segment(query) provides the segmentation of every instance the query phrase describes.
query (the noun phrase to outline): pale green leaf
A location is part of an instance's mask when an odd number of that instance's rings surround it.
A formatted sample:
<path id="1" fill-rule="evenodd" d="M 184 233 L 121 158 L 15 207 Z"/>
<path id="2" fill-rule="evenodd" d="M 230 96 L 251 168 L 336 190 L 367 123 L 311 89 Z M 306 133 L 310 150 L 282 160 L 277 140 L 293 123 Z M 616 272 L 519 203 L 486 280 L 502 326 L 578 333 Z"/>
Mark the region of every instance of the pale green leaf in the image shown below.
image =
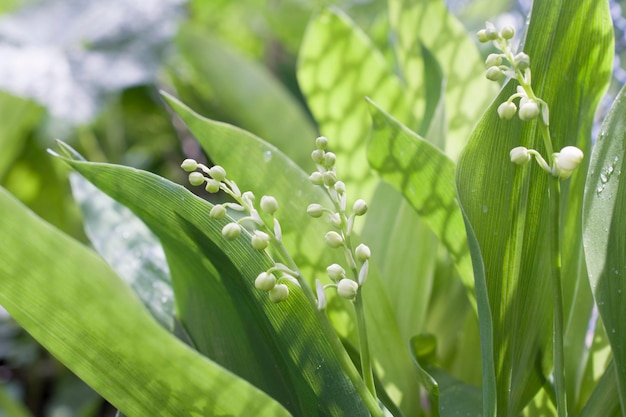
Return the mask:
<path id="1" fill-rule="evenodd" d="M 248 413 L 270 416 L 289 416 L 285 409 L 261 391 L 190 349 L 154 321 L 131 291 L 99 256 L 37 218 L 5 191 L 0 190 L 2 249 L 0 302 L 10 313 L 12 317 L 71 370 L 124 413 L 133 416 L 179 416 L 183 413 L 192 416 L 243 415 Z"/>
<path id="2" fill-rule="evenodd" d="M 583 218 L 585 254 L 591 286 L 613 352 L 617 377 L 619 381 L 619 394 L 622 404 L 626 404 L 626 327 L 624 319 L 626 312 L 626 223 L 623 214 L 626 209 L 626 182 L 622 180 L 622 172 L 626 173 L 626 148 L 624 144 L 624 133 L 626 129 L 626 89 L 622 89 L 600 129 L 600 134 L 592 153 L 589 173 L 585 189 L 584 212 Z"/>

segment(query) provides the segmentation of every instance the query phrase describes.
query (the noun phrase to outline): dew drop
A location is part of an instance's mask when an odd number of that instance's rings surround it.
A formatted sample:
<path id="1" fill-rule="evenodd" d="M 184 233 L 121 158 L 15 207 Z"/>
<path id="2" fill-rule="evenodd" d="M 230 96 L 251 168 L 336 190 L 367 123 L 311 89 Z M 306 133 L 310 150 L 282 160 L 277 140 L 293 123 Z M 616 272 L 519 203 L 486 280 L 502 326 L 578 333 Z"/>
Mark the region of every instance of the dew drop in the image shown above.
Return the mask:
<path id="1" fill-rule="evenodd" d="M 614 328 L 612 328 L 611 331 L 614 335 L 616 333 L 616 329 Z"/>
<path id="2" fill-rule="evenodd" d="M 614 169 L 614 167 L 613 166 L 609 166 L 607 169 L 607 174 L 609 175 L 613 173 Z"/>
<path id="3" fill-rule="evenodd" d="M 483 205 L 482 208 L 483 213 L 487 213 L 488 211 L 488 209 L 487 205 Z"/>
<path id="4" fill-rule="evenodd" d="M 264 162 L 268 162 L 272 159 L 272 155 L 273 156 L 271 151 L 268 150 L 264 152 L 263 156 Z"/>
<path id="5" fill-rule="evenodd" d="M 621 294 L 622 293 L 622 289 L 621 288 L 617 290 L 618 294 Z"/>
<path id="6" fill-rule="evenodd" d="M 604 183 L 608 182 L 608 180 L 607 176 L 603 173 L 601 174 L 600 175 L 600 179 L 602 183 Z"/>
<path id="7" fill-rule="evenodd" d="M 604 185 L 599 185 L 597 188 L 597 194 L 599 194 L 603 191 L 604 187 Z"/>
<path id="8" fill-rule="evenodd" d="M 616 164 L 618 162 L 619 158 L 618 156 L 615 156 L 614 161 Z"/>

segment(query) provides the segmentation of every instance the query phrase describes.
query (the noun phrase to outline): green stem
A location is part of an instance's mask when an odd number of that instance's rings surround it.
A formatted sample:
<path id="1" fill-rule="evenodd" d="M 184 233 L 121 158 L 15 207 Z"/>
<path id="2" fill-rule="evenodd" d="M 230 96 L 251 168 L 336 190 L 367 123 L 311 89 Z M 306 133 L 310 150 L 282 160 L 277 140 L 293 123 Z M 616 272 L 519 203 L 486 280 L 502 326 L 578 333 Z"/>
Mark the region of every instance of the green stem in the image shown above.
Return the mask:
<path id="1" fill-rule="evenodd" d="M 553 267 L 554 269 L 552 282 L 554 306 L 553 317 L 554 382 L 556 399 L 557 413 L 558 417 L 567 417 L 567 406 L 565 380 L 564 351 L 563 340 L 563 307 L 561 277 L 561 247 L 560 224 L 560 179 L 557 177 L 552 177 L 550 183 L 550 205 L 552 229 L 550 234 L 552 239 L 552 248 L 554 255 Z"/>
<path id="2" fill-rule="evenodd" d="M 305 281 L 297 266 L 284 246 L 282 242 L 278 241 L 272 236 L 274 247 L 280 256 L 289 268 L 297 272 L 299 281 L 302 289 L 306 297 L 314 308 L 320 322 L 321 327 L 332 349 L 342 368 L 352 383 L 359 395 L 370 412 L 372 417 L 385 417 L 384 413 L 378 403 L 373 386 L 373 376 L 370 371 L 372 388 L 367 383 L 361 376 L 344 348 L 327 316 L 322 312 L 318 310 L 315 296 Z M 359 340 L 361 343 L 361 328 L 358 310 L 357 308 L 357 327 L 359 330 Z M 361 304 L 360 315 L 364 325 L 364 319 L 363 308 Z M 368 356 L 367 361 L 371 370 L 371 366 L 369 356 L 369 347 L 367 347 Z M 357 299 L 360 299 L 361 291 L 357 292 Z M 363 365 L 363 353 L 361 353 L 362 367 Z"/>
<path id="3" fill-rule="evenodd" d="M 373 374 L 369 344 L 367 339 L 367 335 L 365 315 L 363 299 L 361 290 L 359 290 L 354 301 L 356 316 L 357 331 L 359 340 L 361 365 L 363 379 L 369 391 L 374 398 L 376 398 L 376 392 Z"/>

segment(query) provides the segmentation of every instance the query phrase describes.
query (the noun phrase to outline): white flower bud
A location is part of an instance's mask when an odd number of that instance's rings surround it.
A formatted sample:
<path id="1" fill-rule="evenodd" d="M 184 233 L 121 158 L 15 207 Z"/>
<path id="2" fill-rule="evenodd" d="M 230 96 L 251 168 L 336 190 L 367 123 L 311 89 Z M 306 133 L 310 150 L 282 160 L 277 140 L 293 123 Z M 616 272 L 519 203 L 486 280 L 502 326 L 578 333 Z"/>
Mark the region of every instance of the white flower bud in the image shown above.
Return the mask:
<path id="1" fill-rule="evenodd" d="M 509 120 L 514 116 L 517 111 L 517 106 L 512 102 L 511 102 L 506 101 L 499 105 L 499 106 L 497 110 L 498 114 L 501 119 Z"/>
<path id="2" fill-rule="evenodd" d="M 187 172 L 191 172 L 195 171 L 198 167 L 198 162 L 193 159 L 186 159 L 182 162 L 181 167 L 182 169 Z"/>
<path id="3" fill-rule="evenodd" d="M 328 245 L 333 248 L 337 248 L 341 247 L 343 243 L 343 239 L 341 235 L 338 233 L 334 231 L 328 231 L 325 236 L 325 240 Z"/>
<path id="4" fill-rule="evenodd" d="M 339 296 L 346 299 L 351 300 L 355 300 L 359 287 L 358 283 L 350 279 L 344 278 L 337 285 L 337 291 Z"/>
<path id="5" fill-rule="evenodd" d="M 316 148 L 322 150 L 326 149 L 328 142 L 327 138 L 323 136 L 319 136 L 315 141 Z"/>
<path id="6" fill-rule="evenodd" d="M 486 66 L 489 67 L 496 66 L 496 67 L 502 64 L 502 58 L 501 54 L 495 54 L 493 53 L 488 55 L 485 61 Z"/>
<path id="7" fill-rule="evenodd" d="M 222 229 L 222 234 L 225 239 L 230 240 L 235 240 L 241 233 L 241 227 L 239 224 L 235 223 L 227 223 Z"/>
<path id="8" fill-rule="evenodd" d="M 576 169 L 580 164 L 583 160 L 584 156 L 583 152 L 578 148 L 574 146 L 566 146 L 557 154 L 556 159 L 556 163 L 561 170 L 572 171 Z"/>
<path id="9" fill-rule="evenodd" d="M 219 191 L 221 183 L 211 178 L 210 178 L 206 180 L 207 182 L 205 188 L 206 191 L 210 193 L 216 193 Z"/>
<path id="10" fill-rule="evenodd" d="M 495 66 L 492 66 L 487 69 L 486 74 L 486 78 L 493 81 L 498 81 L 504 78 L 506 76 L 505 75 L 499 67 Z"/>
<path id="11" fill-rule="evenodd" d="M 529 56 L 525 53 L 521 52 L 514 56 L 514 65 L 518 67 L 522 72 L 530 66 L 530 60 Z"/>
<path id="12" fill-rule="evenodd" d="M 327 305 L 327 301 L 324 288 L 322 284 L 319 280 L 316 280 L 316 289 L 318 306 L 318 310 L 323 310 L 325 309 Z"/>
<path id="13" fill-rule="evenodd" d="M 272 273 L 262 272 L 257 277 L 255 280 L 255 286 L 258 290 L 263 291 L 270 291 L 276 286 L 277 280 L 275 276 Z"/>
<path id="14" fill-rule="evenodd" d="M 325 210 L 323 206 L 319 204 L 313 203 L 314 204 L 310 204 L 307 208 L 307 213 L 312 217 L 317 218 L 321 217 Z"/>
<path id="15" fill-rule="evenodd" d="M 265 195 L 261 197 L 260 205 L 260 209 L 269 214 L 273 214 L 277 211 L 278 207 L 278 205 L 277 201 L 274 197 Z"/>
<path id="16" fill-rule="evenodd" d="M 328 168 L 332 168 L 335 164 L 336 160 L 336 156 L 335 154 L 331 152 L 327 152 L 324 156 L 324 166 Z"/>
<path id="17" fill-rule="evenodd" d="M 354 215 L 358 216 L 362 216 L 363 215 L 367 212 L 368 208 L 367 203 L 362 199 L 358 199 L 354 202 L 353 207 L 353 211 Z"/>
<path id="18" fill-rule="evenodd" d="M 492 41 L 498 39 L 499 35 L 496 28 L 494 24 L 488 21 L 487 20 L 485 29 L 486 31 L 486 35 L 488 39 L 488 40 Z"/>
<path id="19" fill-rule="evenodd" d="M 204 183 L 205 179 L 205 178 L 202 173 L 198 172 L 191 172 L 188 177 L 189 183 L 194 186 L 198 186 Z"/>
<path id="20" fill-rule="evenodd" d="M 324 185 L 323 174 L 320 172 L 317 171 L 310 174 L 309 179 L 310 182 L 315 185 Z"/>
<path id="21" fill-rule="evenodd" d="M 335 190 L 340 194 L 344 194 L 346 191 L 346 187 L 344 182 L 342 181 L 337 181 L 334 186 Z"/>
<path id="22" fill-rule="evenodd" d="M 270 301 L 277 303 L 281 302 L 287 299 L 289 294 L 289 288 L 284 284 L 277 284 L 268 293 Z"/>
<path id="23" fill-rule="evenodd" d="M 264 250 L 268 247 L 270 238 L 268 234 L 258 230 L 255 230 L 251 238 L 251 243 L 255 250 L 262 251 Z"/>
<path id="24" fill-rule="evenodd" d="M 513 38 L 515 34 L 515 28 L 511 25 L 507 25 L 503 27 L 501 31 L 501 35 L 503 39 L 509 40 Z"/>
<path id="25" fill-rule="evenodd" d="M 476 35 L 480 43 L 485 43 L 489 41 L 488 35 L 487 37 L 487 31 L 484 29 L 482 29 L 478 31 Z"/>
<path id="26" fill-rule="evenodd" d="M 356 247 L 355 252 L 355 256 L 357 260 L 361 262 L 365 262 L 367 260 L 371 257 L 371 252 L 369 247 L 364 244 L 360 244 Z"/>
<path id="27" fill-rule="evenodd" d="M 344 268 L 340 266 L 341 265 L 335 263 L 327 267 L 327 272 L 331 280 L 337 282 L 343 278 L 345 277 L 345 272 Z"/>
<path id="28" fill-rule="evenodd" d="M 225 181 L 226 177 L 226 172 L 224 168 L 218 165 L 215 165 L 209 169 L 209 175 L 215 180 L 219 182 Z"/>
<path id="29" fill-rule="evenodd" d="M 209 215 L 211 218 L 218 219 L 218 220 L 224 218 L 226 214 L 226 208 L 222 205 L 216 205 L 211 208 Z"/>
<path id="30" fill-rule="evenodd" d="M 320 149 L 315 149 L 317 150 L 312 151 L 311 155 L 311 159 L 317 164 L 322 164 L 324 160 L 325 151 L 324 153 L 324 151 Z"/>
<path id="31" fill-rule="evenodd" d="M 534 101 L 529 99 L 522 104 L 520 104 L 520 108 L 518 113 L 519 117 L 522 121 L 529 121 L 534 119 L 540 114 L 540 110 L 538 104 Z"/>
<path id="32" fill-rule="evenodd" d="M 326 186 L 331 187 L 337 182 L 337 178 L 335 172 L 331 171 L 328 171 L 323 174 L 323 182 Z"/>
<path id="33" fill-rule="evenodd" d="M 522 165 L 527 163 L 531 159 L 531 155 L 529 153 L 527 148 L 521 146 L 513 148 L 510 152 L 510 158 L 512 162 L 518 165 Z"/>

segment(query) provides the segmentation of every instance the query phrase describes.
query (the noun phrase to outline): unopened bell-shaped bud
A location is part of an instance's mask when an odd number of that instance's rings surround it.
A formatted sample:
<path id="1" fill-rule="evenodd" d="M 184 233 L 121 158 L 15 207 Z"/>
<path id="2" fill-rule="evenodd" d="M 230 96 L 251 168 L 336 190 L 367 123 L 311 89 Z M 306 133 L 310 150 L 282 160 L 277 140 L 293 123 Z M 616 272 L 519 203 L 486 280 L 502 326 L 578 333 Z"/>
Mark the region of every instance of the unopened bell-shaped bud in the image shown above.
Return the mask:
<path id="1" fill-rule="evenodd" d="M 188 177 L 189 183 L 194 186 L 198 186 L 204 183 L 205 179 L 204 175 L 202 173 L 198 172 L 191 172 Z"/>
<path id="2" fill-rule="evenodd" d="M 515 28 L 511 25 L 505 25 L 501 30 L 501 35 L 503 39 L 509 40 L 513 38 L 515 34 Z"/>
<path id="3" fill-rule="evenodd" d="M 323 310 L 325 309 L 327 305 L 327 301 L 324 288 L 322 284 L 319 280 L 316 280 L 316 284 L 315 282 L 316 287 L 317 301 L 318 310 Z"/>
<path id="4" fill-rule="evenodd" d="M 273 273 L 261 272 L 255 280 L 255 286 L 258 290 L 263 291 L 270 291 L 276 286 L 277 280 Z"/>
<path id="5" fill-rule="evenodd" d="M 323 173 L 323 182 L 326 186 L 331 187 L 337 182 L 337 177 L 335 172 L 331 171 L 327 171 Z"/>
<path id="6" fill-rule="evenodd" d="M 216 193 L 219 191 L 221 183 L 215 180 L 216 179 L 208 178 L 206 183 L 205 190 L 210 193 Z"/>
<path id="7" fill-rule="evenodd" d="M 534 119 L 539 116 L 540 110 L 538 104 L 533 100 L 529 99 L 524 101 L 524 103 L 520 105 L 520 108 L 518 113 L 519 117 L 522 121 L 529 121 Z"/>
<path id="8" fill-rule="evenodd" d="M 505 75 L 501 69 L 496 66 L 492 66 L 487 69 L 486 74 L 486 78 L 493 81 L 499 81 L 505 77 Z"/>
<path id="9" fill-rule="evenodd" d="M 311 155 L 311 159 L 317 164 L 322 164 L 324 160 L 325 151 L 324 153 L 324 151 L 320 149 L 315 149 L 317 150 L 312 151 Z"/>
<path id="10" fill-rule="evenodd" d="M 493 53 L 487 56 L 485 63 L 487 67 L 498 66 L 502 64 L 502 58 L 501 54 L 497 54 Z"/>
<path id="11" fill-rule="evenodd" d="M 185 159 L 181 164 L 181 168 L 185 171 L 187 172 L 191 172 L 195 171 L 198 167 L 198 162 L 193 159 Z"/>
<path id="12" fill-rule="evenodd" d="M 329 276 L 332 281 L 337 282 L 341 280 L 341 279 L 345 277 L 345 272 L 344 268 L 340 266 L 341 265 L 335 263 L 327 267 L 327 272 Z"/>
<path id="13" fill-rule="evenodd" d="M 333 248 L 337 248 L 341 247 L 343 243 L 343 239 L 341 235 L 338 233 L 334 231 L 328 231 L 325 236 L 325 240 L 328 245 Z"/>
<path id="14" fill-rule="evenodd" d="M 363 244 L 360 244 L 356 247 L 355 252 L 355 256 L 357 260 L 361 262 L 365 262 L 367 260 L 371 257 L 371 253 L 370 249 L 367 245 Z"/>
<path id="15" fill-rule="evenodd" d="M 484 43 L 488 42 L 489 40 L 486 29 L 482 29 L 477 32 L 477 37 L 479 41 L 479 42 Z"/>
<path id="16" fill-rule="evenodd" d="M 209 175 L 215 180 L 219 182 L 224 181 L 226 178 L 226 172 L 225 170 L 222 166 L 216 165 L 209 169 Z"/>
<path id="17" fill-rule="evenodd" d="M 357 282 L 347 278 L 343 278 L 337 285 L 337 291 L 339 296 L 346 299 L 351 300 L 355 300 L 358 290 L 359 286 Z"/>
<path id="18" fill-rule="evenodd" d="M 312 184 L 317 185 L 323 185 L 324 183 L 323 173 L 316 171 L 312 173 L 311 173 L 309 177 L 309 180 Z"/>
<path id="19" fill-rule="evenodd" d="M 209 217 L 216 219 L 221 219 L 225 217 L 226 213 L 226 209 L 223 205 L 219 204 L 221 205 L 216 205 L 212 207 L 209 213 Z"/>
<path id="20" fill-rule="evenodd" d="M 255 250 L 262 251 L 264 250 L 268 247 L 270 238 L 268 234 L 264 232 L 257 230 L 255 230 L 251 238 L 251 243 Z"/>
<path id="21" fill-rule="evenodd" d="M 521 52 L 514 56 L 514 65 L 518 67 L 522 72 L 530 66 L 530 60 L 529 56 L 525 53 Z"/>
<path id="22" fill-rule="evenodd" d="M 319 136 L 315 141 L 316 148 L 322 150 L 326 149 L 328 143 L 328 139 L 326 137 L 322 136 Z"/>
<path id="23" fill-rule="evenodd" d="M 272 196 L 263 195 L 261 199 L 260 204 L 260 209 L 269 214 L 274 214 L 278 209 L 278 204 L 276 199 Z"/>
<path id="24" fill-rule="evenodd" d="M 342 194 L 346 192 L 346 187 L 344 182 L 342 181 L 337 181 L 334 186 L 335 190 L 340 194 Z"/>
<path id="25" fill-rule="evenodd" d="M 510 157 L 512 162 L 518 165 L 523 165 L 530 161 L 531 157 L 530 153 L 529 153 L 527 148 L 521 146 L 513 148 L 510 152 Z"/>
<path id="26" fill-rule="evenodd" d="M 497 110 L 498 114 L 501 119 L 509 120 L 516 114 L 517 110 L 517 106 L 512 102 L 506 101 L 499 105 L 499 106 Z"/>
<path id="27" fill-rule="evenodd" d="M 289 294 L 289 288 L 284 284 L 277 284 L 274 288 L 270 290 L 268 294 L 269 296 L 270 301 L 277 303 L 281 302 L 287 299 Z"/>
<path id="28" fill-rule="evenodd" d="M 235 223 L 227 223 L 222 229 L 222 234 L 225 239 L 230 240 L 235 240 L 241 233 L 241 227 L 239 224 Z"/>
<path id="29" fill-rule="evenodd" d="M 365 214 L 367 212 L 368 208 L 367 203 L 362 199 L 358 199 L 354 202 L 353 207 L 353 213 L 357 216 L 361 216 Z"/>
<path id="30" fill-rule="evenodd" d="M 497 30 L 494 24 L 488 21 L 487 21 L 485 27 L 487 38 L 492 41 L 498 39 L 499 35 Z"/>
<path id="31" fill-rule="evenodd" d="M 328 168 L 332 168 L 335 164 L 336 160 L 336 156 L 334 153 L 330 152 L 326 152 L 324 155 L 324 166 Z"/>
<path id="32" fill-rule="evenodd" d="M 567 179 L 580 164 L 584 157 L 583 151 L 574 146 L 565 146 L 556 156 L 556 164 L 560 170 L 559 175 L 562 179 Z"/>
<path id="33" fill-rule="evenodd" d="M 317 218 L 321 217 L 325 210 L 323 206 L 319 204 L 315 203 L 311 204 L 307 207 L 307 214 L 308 214 L 312 217 Z"/>

